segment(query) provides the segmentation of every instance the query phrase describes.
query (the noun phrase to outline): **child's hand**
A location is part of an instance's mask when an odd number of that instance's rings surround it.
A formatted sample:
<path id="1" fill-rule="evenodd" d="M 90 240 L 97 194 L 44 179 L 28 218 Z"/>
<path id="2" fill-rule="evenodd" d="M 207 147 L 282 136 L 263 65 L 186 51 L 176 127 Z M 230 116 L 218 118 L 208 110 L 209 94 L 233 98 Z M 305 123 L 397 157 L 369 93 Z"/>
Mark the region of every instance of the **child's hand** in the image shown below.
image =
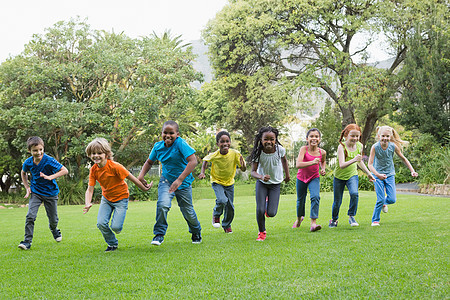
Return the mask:
<path id="1" fill-rule="evenodd" d="M 51 176 L 46 175 L 42 172 L 40 172 L 40 177 L 41 177 L 47 180 L 53 180 L 49 177 Z"/>
<path id="2" fill-rule="evenodd" d="M 88 205 L 84 205 L 86 206 L 83 208 L 83 214 L 85 214 L 89 211 L 92 206 L 92 203 Z"/>
<path id="3" fill-rule="evenodd" d="M 200 173 L 198 177 L 200 180 L 205 178 L 205 174 L 204 173 Z"/>
<path id="4" fill-rule="evenodd" d="M 357 155 L 356 155 L 354 159 L 356 163 L 357 162 L 360 162 L 362 160 L 362 156 L 359 154 Z"/>
<path id="5" fill-rule="evenodd" d="M 412 173 L 411 171 L 411 176 L 414 177 L 418 177 L 418 173 L 414 171 Z"/>
<path id="6" fill-rule="evenodd" d="M 171 185 L 169 189 L 169 193 L 171 193 L 175 192 L 182 183 L 182 181 L 178 179 L 174 181 Z"/>
<path id="7" fill-rule="evenodd" d="M 314 158 L 314 160 L 312 162 L 313 165 L 319 164 L 321 160 L 320 158 Z"/>
<path id="8" fill-rule="evenodd" d="M 139 178 L 138 176 L 138 180 L 145 186 L 149 186 L 148 185 L 147 181 L 143 178 Z"/>
<path id="9" fill-rule="evenodd" d="M 385 180 L 387 177 L 387 175 L 385 174 L 377 174 L 376 176 L 381 180 Z"/>
<path id="10" fill-rule="evenodd" d="M 26 191 L 26 196 L 25 194 L 24 198 L 28 198 L 30 196 L 31 192 L 31 188 L 27 188 Z"/>
<path id="11" fill-rule="evenodd" d="M 153 181 L 152 180 L 150 184 L 145 184 L 147 185 L 143 184 L 145 189 L 144 191 L 148 191 L 153 185 Z"/>
<path id="12" fill-rule="evenodd" d="M 290 177 L 285 177 L 284 182 L 286 183 L 290 181 Z"/>
<path id="13" fill-rule="evenodd" d="M 326 174 L 326 170 L 325 169 L 321 169 L 320 174 L 323 176 L 327 175 Z"/>
<path id="14" fill-rule="evenodd" d="M 264 175 L 262 179 L 265 183 L 266 182 L 269 181 L 271 177 L 269 176 L 271 175 Z"/>
<path id="15" fill-rule="evenodd" d="M 369 177 L 369 181 L 371 182 L 375 182 L 376 180 L 376 178 L 371 174 L 369 174 L 368 177 Z"/>

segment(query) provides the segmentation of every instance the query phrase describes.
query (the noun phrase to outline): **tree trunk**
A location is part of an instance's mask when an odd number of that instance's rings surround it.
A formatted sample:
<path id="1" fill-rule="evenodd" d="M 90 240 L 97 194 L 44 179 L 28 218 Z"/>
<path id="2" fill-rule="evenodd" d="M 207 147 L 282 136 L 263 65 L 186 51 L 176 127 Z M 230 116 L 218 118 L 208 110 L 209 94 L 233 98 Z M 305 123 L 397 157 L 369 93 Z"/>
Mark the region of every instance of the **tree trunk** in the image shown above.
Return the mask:
<path id="1" fill-rule="evenodd" d="M 367 148 L 367 143 L 374 129 L 375 125 L 378 120 L 378 115 L 376 111 L 370 111 L 366 116 L 364 127 L 361 138 L 361 142 L 362 142 L 364 146 L 363 151 L 367 156 L 369 154 L 369 150 Z"/>

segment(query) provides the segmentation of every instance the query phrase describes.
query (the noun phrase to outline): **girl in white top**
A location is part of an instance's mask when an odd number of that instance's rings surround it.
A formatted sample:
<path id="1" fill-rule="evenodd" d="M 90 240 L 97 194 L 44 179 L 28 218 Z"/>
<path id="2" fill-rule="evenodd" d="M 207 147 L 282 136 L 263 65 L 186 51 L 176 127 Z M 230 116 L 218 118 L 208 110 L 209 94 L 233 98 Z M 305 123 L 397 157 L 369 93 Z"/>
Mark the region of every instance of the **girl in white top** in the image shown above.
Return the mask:
<path id="1" fill-rule="evenodd" d="M 266 237 L 265 221 L 265 217 L 274 217 L 277 212 L 280 194 L 280 186 L 282 181 L 288 182 L 290 179 L 289 170 L 286 158 L 286 151 L 281 145 L 278 140 L 278 130 L 269 126 L 261 128 L 255 138 L 254 148 L 251 154 L 252 167 L 251 176 L 257 179 L 256 186 L 256 215 L 259 231 L 257 241 L 264 241 Z"/>

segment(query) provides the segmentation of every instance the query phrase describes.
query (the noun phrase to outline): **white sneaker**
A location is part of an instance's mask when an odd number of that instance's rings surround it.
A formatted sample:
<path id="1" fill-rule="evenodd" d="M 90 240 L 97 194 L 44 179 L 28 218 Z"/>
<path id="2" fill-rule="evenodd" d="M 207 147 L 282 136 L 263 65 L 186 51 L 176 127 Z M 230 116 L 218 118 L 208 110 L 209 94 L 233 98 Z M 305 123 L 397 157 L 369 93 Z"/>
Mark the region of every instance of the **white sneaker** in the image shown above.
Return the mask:
<path id="1" fill-rule="evenodd" d="M 388 206 L 387 205 L 383 205 L 382 209 L 383 213 L 387 213 L 388 211 Z"/>
<path id="2" fill-rule="evenodd" d="M 355 216 L 349 216 L 349 222 L 350 226 L 355 227 L 360 225 L 356 222 L 356 221 L 354 217 Z"/>
<path id="3" fill-rule="evenodd" d="M 217 217 L 213 216 L 212 221 L 212 226 L 215 228 L 220 228 L 221 226 L 220 221 L 220 217 Z"/>
<path id="4" fill-rule="evenodd" d="M 371 226 L 380 226 L 379 222 L 378 222 L 374 221 L 376 222 L 372 222 Z"/>

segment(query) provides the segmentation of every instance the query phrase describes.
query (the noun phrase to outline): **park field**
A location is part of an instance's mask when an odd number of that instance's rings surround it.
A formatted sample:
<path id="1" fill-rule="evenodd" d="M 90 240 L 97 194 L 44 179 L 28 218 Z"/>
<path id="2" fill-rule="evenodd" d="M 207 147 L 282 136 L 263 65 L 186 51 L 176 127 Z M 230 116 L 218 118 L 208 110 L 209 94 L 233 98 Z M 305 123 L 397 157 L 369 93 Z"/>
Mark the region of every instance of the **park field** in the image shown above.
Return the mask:
<path id="1" fill-rule="evenodd" d="M 211 226 L 212 209 L 214 204 L 214 195 L 210 187 L 194 189 L 195 208 L 202 226 L 203 243 L 193 245 L 185 223 L 175 201 L 169 214 L 169 228 L 164 242 L 160 247 L 150 245 L 155 216 L 156 202 L 130 202 L 123 232 L 119 236 L 119 250 L 108 253 L 104 252 L 106 245 L 96 225 L 98 205 L 94 206 L 88 214 L 83 215 L 81 206 L 62 206 L 58 208 L 63 239 L 61 243 L 55 243 L 49 230 L 45 209 L 41 207 L 36 222 L 34 238 L 31 251 L 20 250 L 17 246 L 23 237 L 27 208 L 16 207 L 0 210 L 0 299 L 315 299 L 449 299 L 449 224 L 450 198 L 399 194 L 396 204 L 390 206 L 387 214 L 381 214 L 381 227 L 371 227 L 371 217 L 375 201 L 375 192 L 361 192 L 357 217 L 360 227 L 350 227 L 346 216 L 349 200 L 348 193 L 344 194 L 338 228 L 331 229 L 326 226 L 331 215 L 332 193 L 322 193 L 318 223 L 324 227 L 320 232 L 310 233 L 307 218 L 299 229 L 290 228 L 296 216 L 296 195 L 282 195 L 277 216 L 266 220 L 267 238 L 264 242 L 256 242 L 257 230 L 253 185 L 242 185 L 235 188 L 235 201 L 236 215 L 232 225 L 234 233 L 228 234 Z M 307 200 L 307 217 L 310 206 Z"/>

